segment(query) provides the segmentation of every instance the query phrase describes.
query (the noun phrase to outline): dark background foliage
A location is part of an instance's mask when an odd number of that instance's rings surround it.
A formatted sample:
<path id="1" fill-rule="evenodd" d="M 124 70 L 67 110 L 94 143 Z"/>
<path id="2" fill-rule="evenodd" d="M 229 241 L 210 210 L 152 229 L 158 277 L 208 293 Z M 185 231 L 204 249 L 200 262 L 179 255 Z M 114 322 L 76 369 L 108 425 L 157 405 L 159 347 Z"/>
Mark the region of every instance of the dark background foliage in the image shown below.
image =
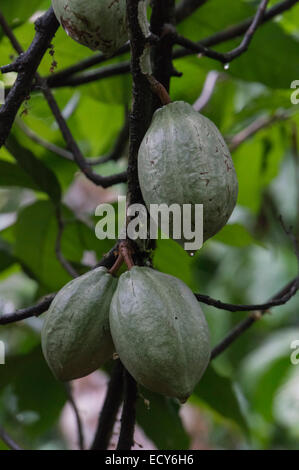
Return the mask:
<path id="1" fill-rule="evenodd" d="M 172 77 L 170 89 L 171 100 L 185 100 L 192 104 L 203 95 L 204 85 L 217 80 L 202 112 L 215 122 L 231 147 L 239 182 L 238 204 L 228 225 L 191 258 L 175 242 L 159 239 L 154 256 L 154 266 L 183 280 L 195 291 L 229 303 L 248 304 L 265 302 L 297 275 L 297 262 L 290 239 L 282 228 L 279 217 L 298 235 L 299 188 L 298 107 L 291 102 L 291 83 L 299 78 L 299 3 L 293 2 L 293 6 L 259 27 L 247 51 L 229 64 L 190 52 L 186 55 L 177 53 L 181 46 L 175 46 L 174 68 L 184 75 Z M 116 202 L 117 196 L 126 194 L 126 185 L 122 182 L 106 189 L 94 184 L 78 170 L 54 117 L 40 89 L 34 89 L 19 110 L 9 138 L 0 151 L 0 310 L 3 315 L 34 304 L 44 295 L 55 292 L 71 279 L 69 264 L 80 273 L 89 269 L 113 247 L 114 240 L 98 241 L 94 234 L 96 206 L 102 202 Z M 190 430 L 191 418 L 174 401 L 143 391 L 137 405 L 137 422 L 154 445 L 163 449 L 187 449 L 190 445 L 205 448 L 275 448 L 298 449 L 299 427 L 299 366 L 292 365 L 290 358 L 292 341 L 299 340 L 298 295 L 284 305 L 271 309 L 211 364 L 190 400 L 191 414 L 198 417 L 199 429 Z M 93 161 L 92 171 L 104 177 L 125 172 L 129 153 L 127 139 L 123 138 L 114 146 L 120 132 L 127 137 L 127 110 L 131 107 L 132 79 L 129 73 L 130 52 L 105 61 L 98 60 L 88 69 L 66 78 L 58 75 L 60 71 L 97 55 L 72 41 L 60 27 L 52 41 L 53 48 L 45 54 L 38 70 L 42 77 L 48 77 L 48 83 L 82 154 Z M 68 444 L 58 422 L 68 397 L 66 389 L 52 377 L 41 354 L 40 337 L 42 318 L 33 317 L 16 324 L 1 326 L 0 339 L 6 346 L 6 365 L 0 365 L 0 423 L 20 445 L 29 448 L 65 448 Z M 177 9 L 178 34 L 198 43 L 255 15 L 260 1 L 209 0 L 183 20 L 182 10 Z M 50 6 L 48 0 L 2 0 L 0 9 L 25 51 L 34 38 L 34 19 Z M 208 305 L 202 305 L 210 326 L 213 346 L 218 344 L 236 324 L 248 316 L 247 312 L 220 310 Z M 4 31 L 0 29 L 0 65 L 10 64 L 18 56 Z M 211 47 L 219 52 L 228 52 L 240 44 L 243 35 Z M 0 75 L 8 93 L 16 78 L 16 72 Z M 270 1 L 268 9 L 285 2 Z M 0 438 L 0 449 L 7 448 Z M 63 234 L 59 223 L 62 219 L 64 223 Z"/>

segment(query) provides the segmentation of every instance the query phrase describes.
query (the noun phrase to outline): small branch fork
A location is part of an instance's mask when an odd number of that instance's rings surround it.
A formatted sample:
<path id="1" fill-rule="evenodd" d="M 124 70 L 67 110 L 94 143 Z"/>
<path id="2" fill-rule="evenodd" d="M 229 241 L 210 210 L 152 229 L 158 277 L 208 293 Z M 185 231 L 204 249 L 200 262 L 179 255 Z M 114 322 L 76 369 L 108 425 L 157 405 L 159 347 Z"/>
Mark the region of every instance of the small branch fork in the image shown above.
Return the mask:
<path id="1" fill-rule="evenodd" d="M 173 35 L 173 39 L 174 43 L 182 46 L 193 51 L 193 52 L 197 52 L 207 57 L 214 59 L 223 63 L 223 64 L 227 64 L 246 52 L 258 27 L 261 23 L 264 16 L 267 5 L 269 2 L 269 0 L 262 0 L 257 10 L 257 12 L 252 22 L 247 30 L 241 43 L 239 46 L 229 52 L 225 53 L 221 53 L 217 52 L 197 43 L 195 43 L 185 38 L 174 32 Z"/>

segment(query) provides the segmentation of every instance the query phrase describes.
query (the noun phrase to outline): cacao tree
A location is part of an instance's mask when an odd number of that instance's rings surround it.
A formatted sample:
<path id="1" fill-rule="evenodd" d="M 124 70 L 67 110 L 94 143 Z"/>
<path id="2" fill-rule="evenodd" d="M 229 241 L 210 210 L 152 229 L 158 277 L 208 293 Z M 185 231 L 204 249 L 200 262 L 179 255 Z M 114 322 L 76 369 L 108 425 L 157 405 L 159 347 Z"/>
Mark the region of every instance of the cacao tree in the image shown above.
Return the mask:
<path id="1" fill-rule="evenodd" d="M 299 84 L 298 39 L 299 0 L 150 0 L 29 0 L 25 2 L 2 0 L 0 8 L 0 346 L 0 449 L 137 449 L 140 442 L 144 449 L 275 448 L 298 449 L 298 354 L 299 224 L 298 88 Z M 114 236 L 100 240 L 96 237 L 97 206 L 107 203 L 116 210 L 118 196 L 127 196 L 127 208 L 139 204 L 145 208 L 145 222 L 150 223 L 150 204 L 203 205 L 203 248 L 184 251 L 185 236 L 153 239 L 148 228 L 145 238 L 121 237 L 121 221 L 113 222 Z M 129 208 L 125 215 L 125 229 L 134 218 Z"/>

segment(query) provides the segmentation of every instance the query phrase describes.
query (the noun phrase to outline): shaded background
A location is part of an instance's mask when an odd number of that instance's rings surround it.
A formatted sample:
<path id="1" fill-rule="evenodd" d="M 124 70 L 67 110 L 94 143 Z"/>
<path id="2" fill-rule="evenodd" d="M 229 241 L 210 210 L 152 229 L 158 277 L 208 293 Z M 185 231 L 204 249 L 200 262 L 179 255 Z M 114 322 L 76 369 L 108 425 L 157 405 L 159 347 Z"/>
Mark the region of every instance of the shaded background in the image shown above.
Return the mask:
<path id="1" fill-rule="evenodd" d="M 298 212 L 299 200 L 298 106 L 291 104 L 291 82 L 299 79 L 299 5 L 261 27 L 256 34 L 248 52 L 225 68 L 210 59 L 189 56 L 175 61 L 175 65 L 184 77 L 171 79 L 171 99 L 194 103 L 200 95 L 208 73 L 213 70 L 219 73 L 214 92 L 203 113 L 214 121 L 229 142 L 254 123 L 264 119 L 268 124 L 238 146 L 232 153 L 240 186 L 238 204 L 228 225 L 191 259 L 174 241 L 159 240 L 154 259 L 154 267 L 179 277 L 194 290 L 231 303 L 263 303 L 296 275 L 297 265 L 290 241 L 283 231 L 278 219 L 279 214 L 299 234 Z M 210 366 L 188 403 L 180 409 L 174 401 L 143 391 L 138 403 L 138 425 L 136 441 L 145 448 L 179 449 L 196 448 L 268 449 L 275 448 L 299 449 L 299 365 L 290 364 L 291 342 L 299 339 L 299 299 L 298 295 L 285 305 L 274 309 L 237 341 Z M 57 225 L 52 201 L 56 191 L 63 191 L 65 228 L 62 241 L 62 253 L 82 272 L 95 264 L 112 246 L 114 242 L 97 240 L 94 234 L 95 222 L 94 211 L 99 202 L 116 202 L 118 194 L 126 194 L 125 184 L 105 190 L 96 187 L 82 176 L 72 162 L 34 142 L 31 133 L 63 149 L 64 142 L 42 95 L 35 91 L 24 105 L 13 130 L 13 137 L 23 148 L 17 146 L 13 156 L 5 149 L 0 150 L 0 311 L 6 313 L 34 303 L 39 298 L 62 287 L 70 278 L 55 256 Z M 76 445 L 72 412 L 66 404 L 68 398 L 64 386 L 54 380 L 41 354 L 40 343 L 42 317 L 27 320 L 15 325 L 0 328 L 0 340 L 6 344 L 6 365 L 0 365 L 0 422 L 23 447 L 30 448 L 68 448 Z M 75 88 L 55 89 L 55 96 L 82 151 L 91 159 L 109 153 L 124 122 L 125 111 L 131 100 L 131 81 L 129 74 L 102 80 Z M 179 25 L 178 31 L 193 40 L 199 40 L 253 15 L 258 2 L 226 0 L 211 0 L 192 16 Z M 34 35 L 33 21 L 38 13 L 49 7 L 49 1 L 31 0 L 1 0 L 1 9 L 24 48 L 28 47 Z M 108 377 L 102 371 L 75 383 L 74 392 L 84 419 L 87 440 L 91 438 Z M 46 54 L 39 71 L 48 76 L 54 60 L 58 71 L 89 56 L 92 52 L 69 39 L 60 27 L 53 43 L 54 57 Z M 231 313 L 202 305 L 210 326 L 213 345 L 220 341 L 235 324 L 248 314 Z M 127 149 L 119 160 L 96 166 L 103 176 L 126 169 Z M 0 30 L 0 64 L 10 63 L 15 52 Z M 37 184 L 35 176 L 42 177 L 45 166 L 56 175 L 48 189 Z M 216 48 L 221 51 L 229 50 L 239 43 L 234 40 Z M 13 83 L 15 74 L 0 77 L 8 88 Z M 109 62 L 114 63 L 128 60 L 129 56 L 124 55 Z M 36 168 L 35 159 L 45 164 Z"/>

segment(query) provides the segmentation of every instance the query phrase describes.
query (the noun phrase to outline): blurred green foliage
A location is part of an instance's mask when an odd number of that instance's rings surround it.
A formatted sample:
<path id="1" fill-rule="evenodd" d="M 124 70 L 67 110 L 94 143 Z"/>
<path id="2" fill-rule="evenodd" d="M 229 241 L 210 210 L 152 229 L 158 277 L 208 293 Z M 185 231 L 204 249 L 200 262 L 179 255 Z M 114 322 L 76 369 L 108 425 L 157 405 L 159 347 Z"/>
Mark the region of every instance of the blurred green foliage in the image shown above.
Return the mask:
<path id="1" fill-rule="evenodd" d="M 221 72 L 215 91 L 204 112 L 228 139 L 260 118 L 289 112 L 290 118 L 277 121 L 241 144 L 233 154 L 240 187 L 238 205 L 228 225 L 191 259 L 175 242 L 160 239 L 154 257 L 154 267 L 181 278 L 194 290 L 231 303 L 253 303 L 265 301 L 286 284 L 298 272 L 291 245 L 277 221 L 280 213 L 299 235 L 299 160 L 295 158 L 292 137 L 299 124 L 298 106 L 291 104 L 291 82 L 299 79 L 298 43 L 299 4 L 258 30 L 247 53 L 233 62 L 227 70 L 213 60 L 191 56 L 175 60 L 175 67 L 184 74 L 182 78 L 172 78 L 171 99 L 194 102 L 200 94 L 208 72 L 214 70 Z M 113 241 L 98 241 L 94 235 L 94 206 L 77 210 L 70 203 L 74 181 L 78 181 L 76 165 L 32 141 L 16 122 L 7 148 L 0 151 L 0 311 L 5 312 L 34 303 L 40 296 L 61 288 L 70 278 L 55 256 L 55 242 L 58 230 L 54 207 L 63 199 L 63 217 L 67 221 L 62 240 L 63 255 L 82 270 L 89 269 L 84 260 L 85 253 L 92 253 L 97 260 L 112 247 Z M 284 305 L 274 309 L 237 341 L 210 366 L 191 399 L 192 406 L 201 410 L 203 419 L 209 423 L 206 440 L 211 448 L 276 448 L 299 449 L 299 368 L 290 363 L 291 342 L 299 339 L 299 296 Z M 14 326 L 1 327 L 0 338 L 7 346 L 6 366 L 0 365 L 0 423 L 26 448 L 42 448 L 50 443 L 57 448 L 65 446 L 56 423 L 66 400 L 65 390 L 50 374 L 42 357 L 39 336 L 42 319 L 31 319 Z M 131 102 L 131 80 L 129 75 L 121 75 L 76 88 L 55 89 L 55 96 L 82 151 L 89 157 L 103 155 L 111 149 L 123 123 L 125 107 Z M 143 397 L 150 402 L 149 410 L 141 399 L 138 405 L 138 422 L 157 447 L 165 449 L 189 448 L 190 439 L 181 421 L 178 404 L 143 390 Z M 212 0 L 179 26 L 180 33 L 195 41 L 207 37 L 254 14 L 257 2 L 252 1 Z M 49 7 L 48 0 L 1 0 L 1 9 L 24 48 L 28 47 L 34 35 L 32 15 Z M 41 93 L 35 92 L 24 106 L 20 119 L 42 139 L 64 148 L 63 139 Z M 74 42 L 60 28 L 53 42 L 58 71 L 89 56 L 93 53 Z M 219 342 L 246 314 L 225 312 L 203 305 L 211 330 L 212 344 Z M 0 30 L 0 63 L 7 64 L 15 54 L 8 40 Z M 103 175 L 122 170 L 125 165 L 125 156 L 120 162 L 101 165 L 99 169 Z M 97 195 L 114 201 L 125 190 L 121 186 Z M 41 75 L 49 75 L 53 57 L 46 53 L 40 68 Z M 225 52 L 239 43 L 239 38 L 216 47 Z M 128 60 L 128 55 L 107 62 L 114 63 Z"/>

